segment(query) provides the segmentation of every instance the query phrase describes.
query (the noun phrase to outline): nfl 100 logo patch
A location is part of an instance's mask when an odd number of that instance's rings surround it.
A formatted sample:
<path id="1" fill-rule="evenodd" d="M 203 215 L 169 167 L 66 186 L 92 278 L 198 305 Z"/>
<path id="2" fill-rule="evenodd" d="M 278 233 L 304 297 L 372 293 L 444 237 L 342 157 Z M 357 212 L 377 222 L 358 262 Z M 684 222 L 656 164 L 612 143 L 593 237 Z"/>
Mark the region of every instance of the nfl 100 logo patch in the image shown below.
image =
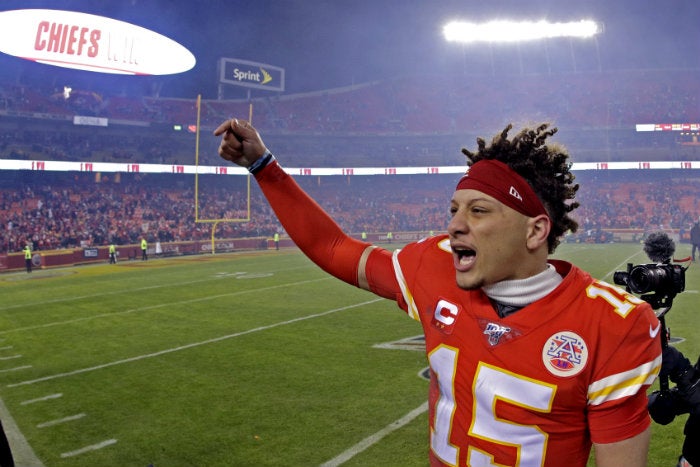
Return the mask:
<path id="1" fill-rule="evenodd" d="M 581 336 L 571 331 L 562 331 L 553 335 L 545 342 L 542 352 L 543 363 L 549 372 L 557 376 L 570 377 L 578 374 L 585 368 L 588 358 L 588 350 L 587 345 Z"/>
<path id="2" fill-rule="evenodd" d="M 511 328 L 492 322 L 486 324 L 483 332 L 487 337 L 488 343 L 492 346 L 498 345 L 503 337 L 504 336 L 511 332 Z"/>

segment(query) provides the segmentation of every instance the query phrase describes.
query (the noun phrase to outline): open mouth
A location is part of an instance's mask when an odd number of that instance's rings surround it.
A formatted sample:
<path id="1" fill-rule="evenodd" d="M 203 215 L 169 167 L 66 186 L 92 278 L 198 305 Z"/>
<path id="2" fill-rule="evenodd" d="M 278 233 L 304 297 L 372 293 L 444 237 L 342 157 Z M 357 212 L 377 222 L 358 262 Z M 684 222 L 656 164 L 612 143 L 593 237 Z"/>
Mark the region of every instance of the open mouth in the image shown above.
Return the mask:
<path id="1" fill-rule="evenodd" d="M 476 252 L 472 249 L 460 247 L 453 247 L 452 249 L 455 256 L 455 266 L 460 269 L 469 267 L 475 262 L 476 256 Z"/>

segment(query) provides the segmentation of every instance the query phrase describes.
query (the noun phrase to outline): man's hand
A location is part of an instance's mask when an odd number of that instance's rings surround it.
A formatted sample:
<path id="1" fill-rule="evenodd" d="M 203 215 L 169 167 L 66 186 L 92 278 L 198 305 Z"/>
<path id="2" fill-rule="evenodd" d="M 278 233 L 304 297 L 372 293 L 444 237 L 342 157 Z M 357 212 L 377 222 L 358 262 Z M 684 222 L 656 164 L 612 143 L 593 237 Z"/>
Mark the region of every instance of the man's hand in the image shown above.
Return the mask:
<path id="1" fill-rule="evenodd" d="M 218 152 L 223 159 L 244 167 L 249 167 L 265 153 L 267 149 L 256 129 L 247 121 L 233 118 L 222 123 L 214 132 L 214 136 L 222 136 L 222 140 Z"/>
<path id="2" fill-rule="evenodd" d="M 662 360 L 662 367 L 660 373 L 660 377 L 669 377 L 672 382 L 677 383 L 680 375 L 693 368 L 690 362 L 682 353 L 672 346 L 668 346 L 663 349 Z"/>

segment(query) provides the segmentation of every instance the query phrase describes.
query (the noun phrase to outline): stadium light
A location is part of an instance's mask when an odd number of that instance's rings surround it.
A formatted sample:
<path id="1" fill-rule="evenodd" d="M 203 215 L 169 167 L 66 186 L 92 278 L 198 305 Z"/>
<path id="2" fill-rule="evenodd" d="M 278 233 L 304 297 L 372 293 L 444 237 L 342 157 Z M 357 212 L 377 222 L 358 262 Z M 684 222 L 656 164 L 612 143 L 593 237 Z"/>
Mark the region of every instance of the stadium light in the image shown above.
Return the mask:
<path id="1" fill-rule="evenodd" d="M 460 21 L 454 21 L 447 24 L 443 27 L 443 33 L 446 40 L 452 42 L 468 43 L 483 42 L 520 42 L 559 37 L 589 38 L 601 32 L 601 26 L 592 20 L 584 20 L 562 23 L 553 23 L 542 20 L 534 22 L 492 21 L 480 24 Z"/>

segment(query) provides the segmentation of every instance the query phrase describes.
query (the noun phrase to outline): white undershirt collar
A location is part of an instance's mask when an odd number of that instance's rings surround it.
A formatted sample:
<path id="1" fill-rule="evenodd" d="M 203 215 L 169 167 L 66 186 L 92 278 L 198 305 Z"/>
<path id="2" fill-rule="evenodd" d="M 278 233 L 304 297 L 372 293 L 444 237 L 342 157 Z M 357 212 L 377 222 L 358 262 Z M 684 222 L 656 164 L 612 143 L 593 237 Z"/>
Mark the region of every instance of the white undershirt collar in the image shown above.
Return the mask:
<path id="1" fill-rule="evenodd" d="M 501 304 L 516 307 L 524 307 L 542 298 L 551 292 L 561 283 L 563 279 L 556 270 L 553 265 L 547 263 L 547 267 L 543 272 L 525 279 L 511 280 L 506 280 L 490 285 L 481 288 L 489 298 Z"/>

